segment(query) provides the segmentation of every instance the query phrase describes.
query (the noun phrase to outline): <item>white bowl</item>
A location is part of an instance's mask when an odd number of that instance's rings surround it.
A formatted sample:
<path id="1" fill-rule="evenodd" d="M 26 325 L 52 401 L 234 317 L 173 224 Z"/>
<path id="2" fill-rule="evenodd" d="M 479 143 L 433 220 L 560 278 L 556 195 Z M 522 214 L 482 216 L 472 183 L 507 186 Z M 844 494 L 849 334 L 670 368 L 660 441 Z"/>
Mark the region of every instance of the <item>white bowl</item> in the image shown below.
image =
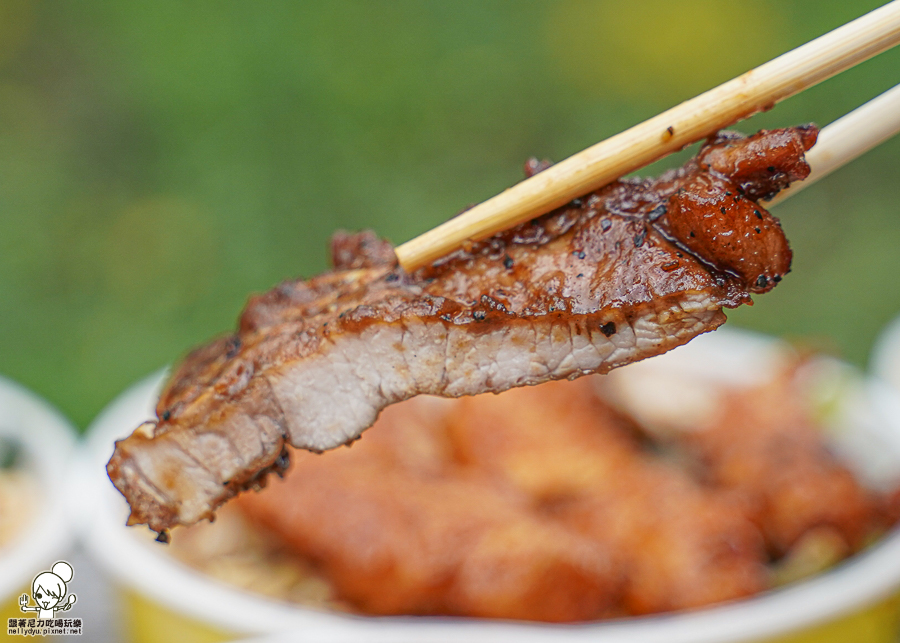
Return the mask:
<path id="1" fill-rule="evenodd" d="M 900 585 L 900 532 L 893 531 L 872 548 L 829 571 L 804 582 L 746 600 L 695 611 L 577 625 L 547 625 L 455 618 L 407 617 L 375 618 L 329 613 L 263 598 L 225 585 L 188 568 L 167 554 L 164 547 L 124 526 L 128 511 L 124 500 L 105 476 L 105 464 L 112 452 L 113 440 L 123 437 L 151 415 L 162 376 L 156 375 L 134 386 L 112 403 L 92 425 L 83 477 L 95 501 L 84 527 L 90 552 L 118 581 L 165 611 L 227 635 L 274 634 L 262 640 L 432 642 L 468 639 L 499 641 L 589 641 L 596 643 L 716 643 L 763 640 L 795 635 L 790 641 L 847 640 L 847 631 L 859 632 L 854 641 L 896 641 L 895 595 Z M 690 376 L 756 378 L 772 367 L 781 348 L 776 342 L 756 335 L 719 330 L 663 356 L 625 368 L 650 368 Z M 886 431 L 874 399 L 885 391 L 872 393 L 860 378 L 846 378 L 847 369 L 835 366 L 847 393 L 841 395 L 841 413 L 853 426 L 840 437 L 840 448 L 872 475 L 871 457 L 881 457 L 875 481 L 893 479 L 900 471 L 900 438 Z"/>
<path id="2" fill-rule="evenodd" d="M 0 549 L 0 600 L 4 605 L 13 600 L 17 607 L 19 594 L 25 589 L 30 590 L 32 579 L 39 573 L 47 570 L 68 551 L 74 541 L 75 532 L 70 523 L 70 512 L 79 499 L 72 492 L 75 433 L 70 423 L 47 403 L 23 387 L 0 376 L 0 435 L 15 440 L 22 448 L 24 470 L 33 478 L 37 504 L 26 525 L 13 536 L 12 540 Z M 29 615 L 20 613 L 21 618 Z"/>

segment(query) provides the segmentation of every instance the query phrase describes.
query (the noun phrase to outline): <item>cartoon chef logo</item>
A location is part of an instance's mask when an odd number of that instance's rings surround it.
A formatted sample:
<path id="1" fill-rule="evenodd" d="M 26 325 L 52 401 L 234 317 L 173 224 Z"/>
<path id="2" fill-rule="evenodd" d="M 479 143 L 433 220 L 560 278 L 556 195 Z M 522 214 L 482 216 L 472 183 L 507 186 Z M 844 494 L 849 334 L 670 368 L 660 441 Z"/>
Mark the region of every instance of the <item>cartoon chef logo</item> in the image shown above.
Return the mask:
<path id="1" fill-rule="evenodd" d="M 32 582 L 31 602 L 27 594 L 22 594 L 19 600 L 20 610 L 25 613 L 35 612 L 37 617 L 13 616 L 8 617 L 7 630 L 8 636 L 17 636 L 30 637 L 58 635 L 83 635 L 83 620 L 78 617 L 64 617 L 62 613 L 68 612 L 77 600 L 76 595 L 68 592 L 68 584 L 75 574 L 72 567 L 67 561 L 57 561 L 50 570 L 37 574 Z"/>
<path id="2" fill-rule="evenodd" d="M 27 594 L 22 594 L 19 601 L 21 612 L 38 612 L 38 619 L 53 619 L 57 612 L 68 611 L 77 600 L 76 594 L 67 594 L 67 583 L 73 578 L 74 572 L 70 564 L 64 561 L 59 561 L 52 566 L 51 570 L 40 573 L 34 578 L 32 585 L 32 598 L 37 605 L 30 606 Z"/>

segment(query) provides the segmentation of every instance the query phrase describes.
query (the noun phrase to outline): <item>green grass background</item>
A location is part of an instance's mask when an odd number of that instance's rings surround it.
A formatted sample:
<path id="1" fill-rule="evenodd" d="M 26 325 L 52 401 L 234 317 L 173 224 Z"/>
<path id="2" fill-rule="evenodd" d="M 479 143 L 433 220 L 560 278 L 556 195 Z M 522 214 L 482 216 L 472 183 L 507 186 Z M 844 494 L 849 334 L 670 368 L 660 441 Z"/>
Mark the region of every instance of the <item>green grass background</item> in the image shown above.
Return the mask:
<path id="1" fill-rule="evenodd" d="M 249 293 L 266 289 L 284 278 L 314 274 L 326 268 L 326 242 L 335 228 L 371 228 L 399 243 L 521 179 L 521 164 L 530 154 L 558 160 L 807 41 L 881 4 L 835 0 L 628 2 L 530 0 L 332 2 L 51 2 L 0 0 L 0 372 L 38 391 L 83 428 L 112 398 L 137 379 L 179 358 L 187 349 L 232 326 Z M 795 250 L 794 271 L 775 291 L 731 316 L 737 325 L 814 342 L 864 367 L 875 335 L 900 309 L 900 140 L 893 140 L 777 210 Z M 745 131 L 809 121 L 825 124 L 900 81 L 900 51 L 889 52 L 738 126 Z"/>

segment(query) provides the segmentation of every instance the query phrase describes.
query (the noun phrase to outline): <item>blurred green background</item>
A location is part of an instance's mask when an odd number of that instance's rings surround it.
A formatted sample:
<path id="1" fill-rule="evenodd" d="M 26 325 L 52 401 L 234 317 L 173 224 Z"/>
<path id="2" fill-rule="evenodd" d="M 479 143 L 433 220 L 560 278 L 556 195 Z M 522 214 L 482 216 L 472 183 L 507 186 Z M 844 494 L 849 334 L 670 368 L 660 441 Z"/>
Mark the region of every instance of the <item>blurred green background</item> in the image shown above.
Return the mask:
<path id="1" fill-rule="evenodd" d="M 530 154 L 558 160 L 877 7 L 882 2 L 833 0 L 630 2 L 569 1 L 373 2 L 48 2 L 0 0 L 0 372 L 45 395 L 82 427 L 131 382 L 175 360 L 190 347 L 232 327 L 249 293 L 267 289 L 282 279 L 325 270 L 327 241 L 334 228 L 372 228 L 399 243 L 521 179 L 521 164 Z M 794 272 L 772 293 L 731 315 L 736 324 L 789 337 L 807 337 L 863 366 L 876 333 L 900 308 L 900 142 L 896 139 L 777 209 L 795 250 Z M 823 125 L 900 81 L 900 51 L 889 52 L 738 126 L 745 131 L 812 121 Z"/>

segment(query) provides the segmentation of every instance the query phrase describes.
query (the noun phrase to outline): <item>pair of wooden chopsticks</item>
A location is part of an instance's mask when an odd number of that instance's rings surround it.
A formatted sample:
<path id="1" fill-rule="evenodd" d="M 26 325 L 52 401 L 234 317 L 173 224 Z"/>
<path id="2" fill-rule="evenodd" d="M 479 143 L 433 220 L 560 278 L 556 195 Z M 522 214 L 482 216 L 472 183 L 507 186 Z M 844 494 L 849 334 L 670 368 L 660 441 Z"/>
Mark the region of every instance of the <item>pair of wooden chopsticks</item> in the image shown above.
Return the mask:
<path id="1" fill-rule="evenodd" d="M 900 0 L 895 0 L 765 64 L 566 159 L 396 248 L 399 263 L 410 272 L 456 249 L 468 241 L 476 241 L 543 214 L 706 137 L 860 63 L 900 43 Z M 817 144 L 807 156 L 814 175 L 779 195 L 772 203 L 780 201 L 895 134 L 900 127 L 900 91 L 897 87 L 822 130 Z"/>

